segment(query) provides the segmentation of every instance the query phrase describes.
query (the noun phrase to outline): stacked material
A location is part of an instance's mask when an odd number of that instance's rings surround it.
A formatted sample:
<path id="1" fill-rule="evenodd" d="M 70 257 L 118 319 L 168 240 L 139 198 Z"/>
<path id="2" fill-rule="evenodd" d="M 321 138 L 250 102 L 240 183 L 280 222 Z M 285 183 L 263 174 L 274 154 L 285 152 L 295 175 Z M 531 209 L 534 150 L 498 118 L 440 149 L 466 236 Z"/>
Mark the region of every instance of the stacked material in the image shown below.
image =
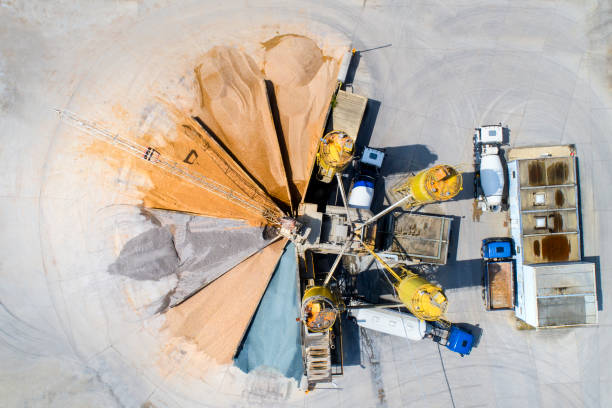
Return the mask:
<path id="1" fill-rule="evenodd" d="M 199 116 L 214 135 L 246 170 L 251 175 L 262 185 L 271 196 L 286 204 L 290 202 L 287 177 L 269 105 L 264 78 L 253 59 L 247 55 L 235 49 L 227 47 L 215 47 L 206 54 L 201 65 L 196 67 L 195 74 L 200 90 L 201 112 Z"/>
<path id="2" fill-rule="evenodd" d="M 230 363 L 240 343 L 270 279 L 285 245 L 286 241 L 277 241 L 258 253 L 247 259 L 231 270 L 180 305 L 169 310 L 166 314 L 166 328 L 172 336 L 185 338 L 195 343 L 198 349 L 221 364 Z"/>
<path id="3" fill-rule="evenodd" d="M 198 177 L 202 176 L 267 211 L 279 214 L 293 212 L 303 198 L 312 169 L 319 140 L 322 134 L 340 63 L 341 49 L 326 56 L 312 39 L 296 35 L 283 35 L 264 42 L 258 59 L 233 47 L 217 46 L 204 53 L 193 69 L 193 104 L 187 109 L 159 101 L 142 113 L 139 135 L 124 135 Z M 260 236 L 239 249 L 235 248 L 239 241 L 266 226 L 266 219 L 261 212 L 246 208 L 231 197 L 201 187 L 138 158 L 126 157 L 111 145 L 99 142 L 89 148 L 89 155 L 103 156 L 106 163 L 131 180 L 145 180 L 137 183 L 144 207 L 187 213 L 191 219 L 183 222 L 158 225 L 126 242 L 107 272 L 138 280 L 154 280 L 158 275 L 166 277 L 166 293 L 152 303 L 165 313 L 166 321 L 161 330 L 171 339 L 166 350 L 186 349 L 186 343 L 206 357 L 201 360 L 223 364 L 230 363 L 256 310 L 285 245 L 285 241 L 277 241 L 261 250 L 268 242 Z M 279 282 L 293 285 L 276 292 L 283 304 L 296 305 L 295 284 L 286 279 Z M 290 376 L 297 377 L 296 362 L 291 358 L 277 367 Z M 264 353 L 255 345 L 250 345 L 251 357 Z M 224 219 L 248 223 L 235 226 Z M 202 224 L 199 239 L 193 232 Z M 254 360 L 249 357 L 249 369 L 253 368 Z M 300 348 L 291 344 L 291 354 Z M 216 253 L 224 253 L 225 259 L 217 258 Z M 276 314 L 291 313 L 283 309 Z"/>
<path id="4" fill-rule="evenodd" d="M 265 50 L 264 71 L 267 78 L 273 84 L 281 123 L 281 139 L 286 151 L 286 164 L 294 206 L 302 200 L 310 177 L 319 140 L 323 132 L 331 98 L 335 89 L 342 51 L 337 49 L 332 55 L 325 55 L 312 39 L 305 37 L 291 34 L 276 37 L 264 43 Z"/>

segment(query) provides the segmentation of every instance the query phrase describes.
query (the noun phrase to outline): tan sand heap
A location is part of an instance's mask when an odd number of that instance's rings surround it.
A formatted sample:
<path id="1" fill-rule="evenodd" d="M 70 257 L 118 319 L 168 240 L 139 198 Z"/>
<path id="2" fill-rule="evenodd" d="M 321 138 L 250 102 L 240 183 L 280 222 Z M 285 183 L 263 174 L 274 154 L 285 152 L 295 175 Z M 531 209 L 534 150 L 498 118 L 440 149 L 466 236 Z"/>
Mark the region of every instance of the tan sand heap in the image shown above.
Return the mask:
<path id="1" fill-rule="evenodd" d="M 97 141 L 88 149 L 88 153 L 102 156 L 122 174 L 143 174 L 148 178 L 149 184 L 137 186 L 143 194 L 142 199 L 144 207 L 166 209 L 215 217 L 244 219 L 253 225 L 262 225 L 266 220 L 259 214 L 176 176 L 144 160 L 127 155 L 112 145 L 102 141 Z M 155 150 L 165 158 L 174 161 L 193 174 L 199 174 L 246 197 L 252 202 L 278 211 L 276 206 L 267 196 L 214 140 L 193 120 L 177 112 L 172 112 L 171 116 L 175 124 L 173 132 L 165 134 L 163 139 L 165 143 L 161 146 L 153 140 L 161 139 L 148 134 L 134 141 L 143 146 L 156 146 Z"/>
<path id="2" fill-rule="evenodd" d="M 327 112 L 335 87 L 341 60 L 341 49 L 335 50 L 332 56 L 325 55 L 312 39 L 302 36 L 290 34 L 276 37 L 262 44 L 265 48 L 264 69 L 266 77 L 273 83 L 282 127 L 282 131 L 288 153 L 290 182 L 294 203 L 301 202 L 312 170 L 319 140 L 323 135 Z"/>
<path id="3" fill-rule="evenodd" d="M 230 363 L 256 310 L 287 241 L 282 239 L 270 245 L 233 268 L 183 303 L 169 310 L 166 314 L 166 328 L 172 337 L 184 337 L 194 342 L 199 350 L 222 364 Z"/>
<path id="4" fill-rule="evenodd" d="M 313 166 L 318 142 L 322 134 L 329 105 L 335 87 L 340 58 L 327 57 L 312 39 L 296 35 L 283 35 L 263 43 L 263 60 L 260 68 L 254 60 L 243 52 L 229 47 L 215 47 L 204 55 L 194 71 L 198 103 L 188 114 L 164 103 L 146 118 L 147 127 L 140 135 L 129 131 L 119 134 L 141 146 L 148 147 L 197 175 L 201 175 L 265 207 L 267 217 L 272 212 L 296 207 L 303 197 Z M 121 174 L 145 174 L 144 182 L 137 183 L 145 207 L 167 209 L 215 217 L 243 219 L 254 225 L 265 224 L 265 219 L 256 211 L 244 208 L 227 198 L 191 183 L 143 160 L 124 158 L 123 153 L 104 143 L 96 143 L 89 152 L 117 159 L 111 161 Z M 269 101 L 277 102 L 280 124 L 275 128 Z M 275 87 L 267 89 L 262 69 Z"/>
<path id="5" fill-rule="evenodd" d="M 201 91 L 201 111 L 198 115 L 220 141 L 237 160 L 264 188 L 270 195 L 288 206 L 290 201 L 287 177 L 270 108 L 264 79 L 255 62 L 251 57 L 235 49 L 227 47 L 215 47 L 205 54 L 200 65 L 196 67 L 195 74 Z"/>

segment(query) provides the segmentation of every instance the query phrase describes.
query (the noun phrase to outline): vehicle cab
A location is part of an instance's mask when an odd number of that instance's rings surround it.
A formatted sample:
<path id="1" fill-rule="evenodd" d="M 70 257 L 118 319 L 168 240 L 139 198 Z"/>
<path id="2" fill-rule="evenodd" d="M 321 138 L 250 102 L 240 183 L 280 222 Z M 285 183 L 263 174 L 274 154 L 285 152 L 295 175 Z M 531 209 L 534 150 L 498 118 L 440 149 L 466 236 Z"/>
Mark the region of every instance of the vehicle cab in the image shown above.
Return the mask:
<path id="1" fill-rule="evenodd" d="M 489 238 L 482 241 L 481 255 L 483 259 L 487 260 L 498 259 L 506 259 L 512 257 L 512 248 L 513 244 L 511 238 Z"/>

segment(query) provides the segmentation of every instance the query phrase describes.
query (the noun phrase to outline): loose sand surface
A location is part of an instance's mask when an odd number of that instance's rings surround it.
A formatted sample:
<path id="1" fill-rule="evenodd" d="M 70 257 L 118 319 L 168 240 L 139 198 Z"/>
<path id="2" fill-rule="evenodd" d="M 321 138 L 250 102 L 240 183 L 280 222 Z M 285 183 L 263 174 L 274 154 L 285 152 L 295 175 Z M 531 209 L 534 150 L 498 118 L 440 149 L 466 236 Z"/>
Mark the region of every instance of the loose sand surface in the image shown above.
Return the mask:
<path id="1" fill-rule="evenodd" d="M 310 177 L 319 140 L 324 130 L 326 116 L 335 86 L 343 49 L 337 48 L 323 52 L 312 39 L 302 36 L 289 34 L 276 37 L 264 43 L 265 52 L 264 63 L 264 74 L 273 83 L 282 127 L 282 136 L 287 149 L 290 186 L 294 202 L 300 203 Z"/>
<path id="2" fill-rule="evenodd" d="M 191 103 L 180 97 L 181 108 L 170 101 L 158 100 L 143 108 L 140 123 L 146 123 L 139 130 L 115 128 L 109 129 L 143 146 L 156 148 L 164 158 L 173 160 L 194 174 L 201 175 L 247 198 L 255 204 L 278 211 L 277 202 L 283 209 L 296 208 L 303 196 L 312 170 L 319 139 L 322 134 L 342 55 L 343 47 L 330 47 L 324 51 L 311 39 L 300 35 L 288 34 L 274 37 L 260 44 L 260 51 L 251 55 L 234 47 L 216 46 L 194 61 L 196 65 L 184 75 L 192 80 Z M 215 217 L 244 219 L 254 225 L 262 225 L 265 221 L 257 212 L 238 205 L 234 202 L 166 172 L 144 161 L 129 157 L 111 145 L 97 142 L 87 150 L 87 154 L 102 157 L 121 174 L 136 173 L 143 182 L 138 185 L 144 207 L 167 209 Z M 119 119 L 127 115 L 127 111 L 118 105 L 112 111 Z M 278 111 L 279 122 L 275 128 L 272 110 Z"/>
<path id="3" fill-rule="evenodd" d="M 200 117 L 226 147 L 246 169 L 251 174 L 259 181 L 270 195 L 286 204 L 290 203 L 287 177 L 269 104 L 264 78 L 253 59 L 239 50 L 228 47 L 214 47 L 202 59 L 202 63 L 195 68 L 195 74 L 200 88 L 201 108 Z"/>
<path id="4" fill-rule="evenodd" d="M 278 211 L 276 206 L 258 186 L 252 181 L 223 149 L 193 120 L 177 112 L 168 113 L 176 125 L 164 133 L 153 132 L 141 136 L 137 141 L 140 145 L 155 146 L 163 158 L 174 161 L 193 174 L 200 175 L 248 199 L 251 203 Z M 215 217 L 244 219 L 254 225 L 262 225 L 266 220 L 255 212 L 228 199 L 221 195 L 205 190 L 201 187 L 161 169 L 146 161 L 127 155 L 122 151 L 111 145 L 102 141 L 97 141 L 86 150 L 88 154 L 102 157 L 122 174 L 133 173 L 144 176 L 148 183 L 138 186 L 142 195 L 143 207 L 165 209 Z"/>

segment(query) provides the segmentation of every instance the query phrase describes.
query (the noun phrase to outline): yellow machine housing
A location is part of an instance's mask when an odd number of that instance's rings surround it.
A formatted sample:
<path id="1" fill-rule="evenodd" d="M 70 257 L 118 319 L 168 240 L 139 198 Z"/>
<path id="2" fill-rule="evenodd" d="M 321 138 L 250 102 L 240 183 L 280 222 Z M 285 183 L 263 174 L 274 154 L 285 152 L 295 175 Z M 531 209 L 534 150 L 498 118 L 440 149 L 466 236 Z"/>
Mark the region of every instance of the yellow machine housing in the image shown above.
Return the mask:
<path id="1" fill-rule="evenodd" d="M 400 279 L 394 283 L 398 295 L 403 304 L 408 308 L 411 313 L 420 319 L 430 321 L 436 321 L 441 319 L 446 310 L 448 303 L 447 299 L 440 287 L 436 286 L 405 268 L 400 266 Z"/>
<path id="2" fill-rule="evenodd" d="M 314 332 L 322 332 L 331 328 L 335 322 L 338 312 L 337 306 L 338 302 L 336 298 L 329 288 L 322 286 L 314 286 L 307 289 L 304 293 L 302 300 L 302 311 L 301 309 L 302 321 L 308 330 Z"/>
<path id="3" fill-rule="evenodd" d="M 321 140 L 317 155 L 318 173 L 317 178 L 326 183 L 331 182 L 337 172 L 344 170 L 353 158 L 354 150 L 354 140 L 344 131 L 335 130 L 325 135 Z"/>
<path id="4" fill-rule="evenodd" d="M 401 265 L 392 268 L 377 254 L 373 250 L 370 246 L 363 245 L 368 251 L 390 274 L 395 279 L 394 286 L 401 301 L 414 316 L 422 320 L 433 321 L 438 321 L 442 319 L 448 305 L 447 299 L 441 288 L 433 284 Z"/>
<path id="5" fill-rule="evenodd" d="M 454 198 L 462 189 L 462 175 L 454 167 L 447 165 L 438 165 L 431 168 L 421 171 L 401 185 L 393 190 L 402 194 L 411 194 L 416 203 L 428 203 L 438 201 L 445 201 Z"/>

